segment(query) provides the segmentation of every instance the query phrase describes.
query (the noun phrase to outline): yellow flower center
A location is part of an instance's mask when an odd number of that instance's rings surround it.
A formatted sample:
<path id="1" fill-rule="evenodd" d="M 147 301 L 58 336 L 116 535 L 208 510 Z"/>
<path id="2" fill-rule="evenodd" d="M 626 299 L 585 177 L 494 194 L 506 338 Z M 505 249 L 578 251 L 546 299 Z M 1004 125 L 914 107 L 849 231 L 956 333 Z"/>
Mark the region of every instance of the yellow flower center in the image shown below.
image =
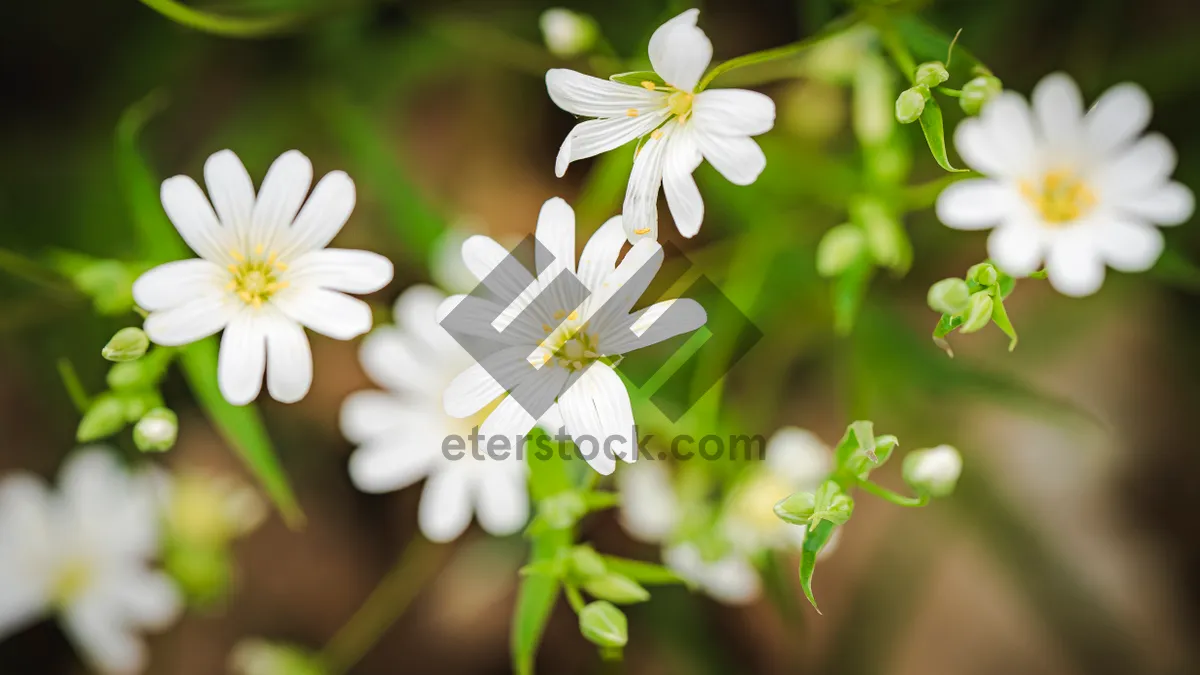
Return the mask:
<path id="1" fill-rule="evenodd" d="M 257 245 L 253 255 L 247 256 L 238 251 L 230 251 L 230 255 L 236 262 L 227 266 L 231 277 L 226 289 L 232 292 L 244 302 L 256 308 L 260 307 L 278 291 L 286 287 L 289 283 L 278 279 L 288 266 L 278 260 L 277 252 L 272 252 L 263 257 L 263 245 Z"/>
<path id="2" fill-rule="evenodd" d="M 55 605 L 61 607 L 73 602 L 91 583 L 93 576 L 93 571 L 88 563 L 84 560 L 76 558 L 69 561 L 59 570 L 51 587 L 50 596 Z"/>
<path id="3" fill-rule="evenodd" d="M 667 103 L 671 113 L 682 120 L 686 118 L 691 112 L 694 96 L 691 92 L 677 91 L 668 97 Z"/>
<path id="4" fill-rule="evenodd" d="M 1070 172 L 1059 170 L 1049 172 L 1042 178 L 1040 186 L 1036 181 L 1024 180 L 1019 185 L 1021 194 L 1038 212 L 1048 224 L 1061 224 L 1076 220 L 1092 209 L 1097 201 L 1095 195 L 1087 184 Z"/>
<path id="5" fill-rule="evenodd" d="M 772 532 L 782 523 L 774 513 L 774 505 L 795 491 L 786 483 L 767 470 L 759 470 L 757 474 L 739 488 L 731 501 L 730 511 L 737 521 L 759 532 Z"/>
<path id="6" fill-rule="evenodd" d="M 579 370 L 600 357 L 598 333 L 588 332 L 588 323 L 579 323 L 579 313 L 573 310 L 569 315 L 561 309 L 554 316 L 555 320 L 562 321 L 556 329 L 547 324 L 543 324 L 542 328 L 549 335 L 539 344 L 544 350 L 542 358 L 543 365 L 552 366 L 556 365 L 573 370 Z"/>

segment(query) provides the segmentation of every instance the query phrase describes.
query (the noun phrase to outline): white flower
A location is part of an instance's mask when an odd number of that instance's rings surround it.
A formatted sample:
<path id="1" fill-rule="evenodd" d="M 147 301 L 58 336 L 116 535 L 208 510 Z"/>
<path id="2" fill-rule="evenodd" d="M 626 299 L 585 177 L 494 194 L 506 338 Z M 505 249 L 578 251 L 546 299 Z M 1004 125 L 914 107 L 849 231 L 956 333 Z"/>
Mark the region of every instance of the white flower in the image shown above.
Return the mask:
<path id="1" fill-rule="evenodd" d="M 906 456 L 903 466 L 904 480 L 920 492 L 924 492 L 936 497 L 947 496 L 952 492 L 961 474 L 963 466 L 962 458 L 957 449 L 949 445 L 941 445 L 933 448 L 915 451 Z"/>
<path id="2" fill-rule="evenodd" d="M 1025 276 L 1038 269 L 1044 260 L 1050 283 L 1063 294 L 1080 297 L 1095 292 L 1103 282 L 1106 264 L 1120 271 L 1135 272 L 1151 268 L 1163 249 L 1163 237 L 1154 225 L 1177 225 L 1191 218 L 1195 201 L 1191 190 L 1169 179 L 1177 163 L 1173 147 L 1163 136 L 1155 133 L 1141 136 L 1151 117 L 1151 103 L 1145 91 L 1133 84 L 1121 84 L 1110 89 L 1085 113 L 1077 84 L 1066 74 L 1053 74 L 1043 79 L 1034 90 L 1031 107 L 1017 94 L 1005 91 L 987 104 L 978 118 L 964 119 L 955 132 L 955 145 L 966 164 L 988 177 L 965 180 L 951 185 L 938 197 L 937 214 L 950 227 L 969 230 L 995 227 L 988 239 L 988 256 L 1013 276 Z"/>
<path id="3" fill-rule="evenodd" d="M 670 475 L 662 461 L 644 461 L 624 468 L 615 475 L 621 501 L 620 521 L 625 530 L 636 539 L 650 543 L 665 541 L 674 531 L 679 522 L 682 509 L 672 484 Z"/>
<path id="4" fill-rule="evenodd" d="M 682 577 L 700 588 L 715 599 L 728 604 L 748 604 L 761 595 L 761 584 L 757 570 L 747 557 L 737 553 L 730 553 L 715 560 L 707 560 L 698 547 L 690 543 L 684 543 L 667 548 L 664 552 L 664 562 Z"/>
<path id="5" fill-rule="evenodd" d="M 613 150 L 645 135 L 651 136 L 639 147 L 624 201 L 625 232 L 631 243 L 641 238 L 658 239 L 657 205 L 660 186 L 665 188 L 668 205 L 680 233 L 685 237 L 694 237 L 703 222 L 704 205 L 692 173 L 705 158 L 725 177 L 739 186 L 753 183 L 765 167 L 766 157 L 752 137 L 771 130 L 776 112 L 772 99 L 760 93 L 736 89 L 695 91 L 712 57 L 712 44 L 696 23 L 699 10 L 689 9 L 658 28 L 649 42 L 650 62 L 667 87 L 645 80 L 641 86 L 603 80 L 565 69 L 549 70 L 546 77 L 548 92 L 557 106 L 574 114 L 595 119 L 579 123 L 563 142 L 557 157 L 556 172 L 561 178 L 570 162 Z"/>
<path id="6" fill-rule="evenodd" d="M 539 23 L 546 45 L 552 53 L 560 57 L 569 58 L 586 52 L 595 42 L 598 32 L 595 23 L 588 17 L 563 8 L 551 8 L 544 11 L 539 19 Z"/>
<path id="7" fill-rule="evenodd" d="M 798 549 L 805 537 L 806 527 L 785 523 L 775 515 L 774 505 L 794 492 L 814 492 L 832 469 L 832 452 L 821 440 L 809 431 L 793 427 L 785 427 L 776 432 L 767 443 L 764 463 L 748 468 L 748 473 L 730 494 L 722 519 L 724 534 L 739 550 L 752 554 L 767 549 Z"/>
<path id="8" fill-rule="evenodd" d="M 137 632 L 163 629 L 179 615 L 182 599 L 168 576 L 148 568 L 146 563 L 159 554 L 159 517 L 155 479 L 148 471 L 130 476 L 107 451 L 92 449 L 79 451 L 71 457 L 60 472 L 60 493 L 53 495 L 38 477 L 27 474 L 12 475 L 0 482 L 0 636 L 9 635 L 52 611 L 58 613 L 65 632 L 95 669 L 107 673 L 137 673 L 145 667 L 146 652 Z"/>
<path id="9" fill-rule="evenodd" d="M 377 493 L 400 489 L 428 476 L 419 508 L 419 527 L 433 541 L 452 541 L 468 527 L 474 510 L 485 530 L 497 536 L 517 532 L 527 521 L 529 506 L 526 488 L 526 465 L 511 443 L 488 454 L 488 438 L 480 439 L 473 454 L 470 436 L 483 419 L 483 414 L 464 419 L 449 417 L 443 409 L 442 396 L 450 382 L 473 362 L 469 354 L 437 323 L 436 312 L 445 295 L 430 286 L 413 286 L 400 295 L 395 307 L 396 326 L 380 326 L 363 341 L 360 357 L 367 374 L 386 391 L 360 391 L 349 396 L 342 407 L 341 428 L 347 439 L 360 445 L 351 456 L 349 468 L 352 481 L 361 490 Z M 465 447 L 446 445 L 451 437 L 463 439 Z"/>
<path id="10" fill-rule="evenodd" d="M 227 401 L 241 406 L 258 397 L 265 369 L 269 394 L 279 402 L 296 402 L 306 395 L 312 382 L 312 357 L 304 327 L 336 339 L 350 339 L 370 330 L 371 312 L 367 304 L 345 293 L 370 293 L 383 287 L 392 279 L 392 265 L 386 258 L 371 252 L 325 248 L 346 222 L 355 204 L 354 182 L 342 171 L 333 171 L 321 179 L 305 204 L 312 178 L 312 163 L 298 151 L 285 152 L 270 166 L 257 197 L 247 171 L 234 153 L 225 149 L 209 157 L 203 170 L 212 204 L 190 177 L 176 176 L 163 182 L 160 195 L 165 211 L 187 244 L 201 258 L 170 262 L 146 272 L 133 285 L 134 299 L 149 315 L 143 327 L 153 342 L 169 347 L 189 344 L 223 330 L 218 369 L 219 387 Z"/>
<path id="11" fill-rule="evenodd" d="M 638 456 L 630 396 L 611 362 L 628 352 L 696 329 L 705 323 L 705 310 L 692 299 L 661 301 L 631 314 L 630 310 L 652 280 L 663 259 L 662 247 L 654 240 L 638 241 L 617 266 L 617 260 L 625 240 L 620 216 L 610 219 L 588 240 L 576 268 L 574 212 L 566 202 L 555 197 L 544 204 L 537 225 L 536 280 L 495 240 L 475 235 L 463 245 L 464 262 L 497 300 L 476 294 L 450 297 L 439 310 L 439 322 L 454 334 L 489 341 L 497 347 L 454 380 L 444 395 L 446 413 L 459 418 L 473 416 L 508 392 L 482 424 L 483 436 L 522 436 L 534 426 L 536 416 L 556 403 L 567 431 L 592 467 L 606 476 L 614 470 L 616 456 L 633 463 Z"/>

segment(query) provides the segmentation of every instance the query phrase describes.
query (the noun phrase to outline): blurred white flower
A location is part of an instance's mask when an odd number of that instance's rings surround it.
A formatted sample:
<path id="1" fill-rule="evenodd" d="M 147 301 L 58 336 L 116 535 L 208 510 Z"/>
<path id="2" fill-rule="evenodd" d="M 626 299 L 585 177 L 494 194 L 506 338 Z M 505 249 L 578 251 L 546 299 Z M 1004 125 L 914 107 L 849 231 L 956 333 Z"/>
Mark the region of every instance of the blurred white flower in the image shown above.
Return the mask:
<path id="1" fill-rule="evenodd" d="M 453 540 L 467 528 L 474 510 L 483 528 L 494 536 L 516 533 L 527 521 L 529 506 L 526 488 L 526 464 L 513 446 L 488 454 L 487 438 L 481 438 L 474 455 L 469 438 L 491 408 L 485 408 L 480 414 L 462 419 L 451 417 L 443 410 L 443 394 L 450 382 L 473 363 L 469 354 L 437 323 L 436 312 L 445 295 L 430 286 L 413 286 L 399 297 L 395 306 L 396 326 L 380 326 L 363 341 L 359 358 L 368 375 L 386 391 L 361 391 L 348 396 L 341 411 L 341 429 L 349 441 L 359 444 L 350 459 L 349 469 L 352 482 L 365 492 L 383 492 L 400 489 L 428 476 L 419 507 L 419 525 L 423 535 L 436 542 Z M 466 448 L 455 447 L 451 458 L 443 450 L 451 435 L 465 440 Z"/>
<path id="2" fill-rule="evenodd" d="M 1143 89 L 1130 83 L 1113 86 L 1085 113 L 1079 89 L 1070 77 L 1061 73 L 1047 76 L 1034 89 L 1031 108 L 1021 96 L 1006 90 L 985 105 L 979 117 L 963 120 L 955 132 L 955 145 L 966 164 L 988 177 L 957 182 L 945 189 L 937 201 L 937 216 L 950 227 L 967 230 L 994 228 L 988 239 L 988 257 L 1013 276 L 1027 276 L 1044 263 L 1053 288 L 1069 296 L 1085 296 L 1102 286 L 1106 265 L 1124 272 L 1149 270 L 1163 250 L 1163 236 L 1154 225 L 1177 225 L 1192 217 L 1195 197 L 1188 188 L 1169 179 L 1176 165 L 1176 154 L 1170 143 L 1160 134 L 1141 135 L 1151 118 L 1151 102 Z"/>
<path id="3" fill-rule="evenodd" d="M 664 549 L 664 562 L 685 579 L 694 584 L 716 600 L 729 604 L 748 604 L 761 594 L 761 583 L 757 570 L 746 556 L 736 553 L 729 553 L 715 560 L 707 560 L 698 547 L 690 543 L 684 543 Z"/>
<path id="4" fill-rule="evenodd" d="M 943 497 L 952 493 L 961 474 L 963 466 L 962 458 L 957 449 L 949 445 L 941 445 L 933 448 L 915 451 L 906 456 L 903 465 L 903 475 L 906 482 L 919 492 L 926 493 L 934 497 Z"/>
<path id="5" fill-rule="evenodd" d="M 620 521 L 625 530 L 636 539 L 650 543 L 656 543 L 666 540 L 674 531 L 679 522 L 682 510 L 665 463 L 658 461 L 642 461 L 624 468 L 615 475 L 621 502 Z"/>
<path id="6" fill-rule="evenodd" d="M 58 494 L 51 493 L 42 480 L 32 474 L 13 474 L 0 482 L 0 637 L 13 633 L 49 613 L 57 613 L 67 635 L 95 669 L 105 673 L 137 673 L 144 669 L 147 654 L 137 632 L 165 629 L 179 614 L 182 602 L 174 584 L 165 574 L 147 568 L 148 561 L 159 555 L 161 513 L 157 505 L 155 479 L 148 471 L 129 475 L 109 452 L 94 448 L 77 451 L 61 469 Z"/>
<path id="7" fill-rule="evenodd" d="M 514 437 L 527 434 L 541 412 L 557 405 L 567 431 L 591 466 L 602 474 L 612 474 L 617 456 L 630 463 L 637 460 L 637 442 L 629 394 L 611 362 L 628 352 L 699 328 L 706 320 L 705 310 L 692 299 L 665 300 L 630 314 L 632 307 L 651 282 L 663 259 L 662 247 L 654 240 L 638 241 L 617 266 L 617 260 L 625 240 L 620 216 L 610 219 L 588 240 L 576 269 L 574 212 L 564 200 L 555 197 L 544 204 L 537 223 L 536 281 L 500 244 L 485 236 L 472 237 L 462 246 L 465 265 L 501 300 L 477 296 L 452 296 L 439 309 L 439 322 L 456 335 L 487 340 L 500 347 L 456 377 L 444 395 L 445 411 L 458 419 L 478 414 L 507 392 L 482 425 L 482 435 Z M 586 293 L 574 293 L 581 283 Z"/>
<path id="8" fill-rule="evenodd" d="M 382 256 L 364 251 L 325 248 L 346 222 L 355 204 L 355 185 L 343 171 L 333 171 L 320 180 L 305 204 L 312 178 L 311 161 L 298 151 L 285 152 L 270 166 L 257 197 L 247 171 L 234 153 L 226 149 L 210 156 L 203 168 L 211 204 L 194 180 L 185 176 L 172 177 L 162 183 L 161 198 L 165 211 L 187 244 L 201 258 L 170 262 L 145 272 L 132 286 L 136 303 L 150 313 L 143 327 L 153 342 L 167 346 L 184 345 L 223 331 L 218 369 L 220 391 L 229 402 L 240 406 L 257 398 L 265 369 L 269 394 L 281 402 L 296 402 L 306 395 L 312 382 L 312 356 L 304 327 L 336 339 L 349 339 L 369 331 L 373 317 L 367 304 L 345 293 L 370 293 L 384 287 L 393 277 L 392 263 Z"/>
<path id="9" fill-rule="evenodd" d="M 582 54 L 592 47 L 598 35 L 598 30 L 594 22 L 590 17 L 562 8 L 550 8 L 543 12 L 539 20 L 539 25 L 548 49 L 557 56 L 568 58 Z"/>
<path id="10" fill-rule="evenodd" d="M 562 144 L 556 162 L 556 175 L 563 176 L 570 162 L 610 151 L 649 134 L 638 151 L 624 201 L 625 232 L 631 243 L 641 238 L 658 239 L 657 205 L 660 186 L 665 188 L 668 205 L 680 233 L 687 238 L 696 235 L 703 221 L 704 205 L 692 174 L 705 158 L 726 178 L 739 186 L 753 183 L 765 167 L 766 157 L 752 137 L 770 131 L 775 121 L 774 101 L 761 93 L 737 89 L 694 91 L 712 59 L 712 44 L 697 24 L 699 9 L 689 9 L 658 28 L 649 42 L 649 59 L 666 86 L 647 80 L 638 85 L 599 79 L 566 69 L 552 69 L 545 75 L 550 96 L 557 106 L 576 115 L 593 118 L 576 125 Z"/>
<path id="11" fill-rule="evenodd" d="M 806 531 L 805 527 L 784 522 L 777 517 L 774 510 L 775 504 L 793 493 L 815 491 L 832 469 L 832 452 L 818 437 L 805 429 L 785 427 L 776 432 L 767 443 L 764 461 L 747 469 L 747 474 L 732 491 L 726 503 L 721 521 L 724 535 L 739 550 L 752 555 L 766 549 L 797 549 L 802 545 Z"/>

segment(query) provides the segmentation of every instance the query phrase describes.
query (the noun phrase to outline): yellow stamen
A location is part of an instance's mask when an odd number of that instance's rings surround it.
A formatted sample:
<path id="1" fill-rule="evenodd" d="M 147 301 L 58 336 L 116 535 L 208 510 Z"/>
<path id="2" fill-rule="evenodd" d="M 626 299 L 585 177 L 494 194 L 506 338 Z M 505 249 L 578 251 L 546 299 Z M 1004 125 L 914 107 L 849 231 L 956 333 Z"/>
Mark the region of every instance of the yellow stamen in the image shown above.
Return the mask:
<path id="1" fill-rule="evenodd" d="M 237 275 L 239 271 L 239 267 L 235 264 L 231 264 L 227 266 L 228 271 L 232 274 Z"/>
<path id="2" fill-rule="evenodd" d="M 655 129 L 650 133 L 651 138 L 656 140 L 662 138 L 663 134 L 662 129 Z"/>
<path id="3" fill-rule="evenodd" d="M 226 286 L 226 290 L 229 291 L 233 291 L 237 287 L 237 283 L 236 280 L 231 280 Z"/>
<path id="4" fill-rule="evenodd" d="M 553 318 L 557 321 L 561 321 L 566 314 L 564 310 L 559 310 L 554 313 Z"/>
<path id="5" fill-rule="evenodd" d="M 548 363 L 552 360 L 552 354 L 548 352 L 547 352 L 543 354 L 543 356 L 542 361 L 544 365 Z"/>
<path id="6" fill-rule="evenodd" d="M 568 316 L 568 320 L 572 321 L 576 321 L 580 318 L 578 312 L 573 310 Z"/>
<path id="7" fill-rule="evenodd" d="M 637 109 L 633 108 L 629 108 L 626 112 L 626 117 L 637 117 L 639 113 Z"/>
<path id="8" fill-rule="evenodd" d="M 543 323 L 542 326 L 543 331 L 547 333 L 549 333 L 553 330 L 549 324 Z"/>
<path id="9" fill-rule="evenodd" d="M 681 91 L 676 92 L 668 97 L 668 108 L 672 114 L 682 119 L 687 117 L 691 112 L 694 96 L 692 93 Z"/>
<path id="10" fill-rule="evenodd" d="M 256 245 L 255 250 L 255 254 L 261 256 L 264 250 L 264 245 L 260 243 Z"/>
<path id="11" fill-rule="evenodd" d="M 1047 223 L 1054 225 L 1066 223 L 1076 220 L 1092 209 L 1097 203 L 1095 195 L 1088 186 L 1071 172 L 1059 170 L 1046 173 L 1039 186 L 1035 181 L 1024 180 L 1019 183 L 1020 193 L 1038 212 Z"/>
<path id="12" fill-rule="evenodd" d="M 656 91 L 656 84 L 651 81 L 647 80 L 640 83 L 642 87 L 650 91 Z"/>
<path id="13" fill-rule="evenodd" d="M 652 230 L 649 228 L 642 228 L 640 229 L 636 229 L 634 230 L 634 234 L 639 235 L 643 235 L 647 234 Z"/>
<path id="14" fill-rule="evenodd" d="M 288 270 L 288 265 L 280 261 L 274 262 L 274 266 L 278 271 L 282 272 Z"/>

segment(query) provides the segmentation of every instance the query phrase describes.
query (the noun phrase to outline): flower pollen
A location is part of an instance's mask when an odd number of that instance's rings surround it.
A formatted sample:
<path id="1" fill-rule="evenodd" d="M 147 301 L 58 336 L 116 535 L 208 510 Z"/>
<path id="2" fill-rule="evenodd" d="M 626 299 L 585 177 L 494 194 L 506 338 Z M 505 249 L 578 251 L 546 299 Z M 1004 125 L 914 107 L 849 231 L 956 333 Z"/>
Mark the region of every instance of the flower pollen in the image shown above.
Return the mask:
<path id="1" fill-rule="evenodd" d="M 287 286 L 288 282 L 279 279 L 279 275 L 287 269 L 287 265 L 278 260 L 276 252 L 271 252 L 266 258 L 262 257 L 264 247 L 260 244 L 255 249 L 255 257 L 248 258 L 237 251 L 230 251 L 230 255 L 238 263 L 229 265 L 228 269 L 232 277 L 226 288 L 247 304 L 257 308 L 271 298 L 273 294 Z"/>
<path id="2" fill-rule="evenodd" d="M 1044 176 L 1039 187 L 1035 182 L 1026 180 L 1021 182 L 1019 186 L 1021 195 L 1033 206 L 1048 224 L 1062 224 L 1076 220 L 1091 210 L 1096 204 L 1096 197 L 1087 184 L 1068 171 L 1050 171 Z"/>
<path id="3" fill-rule="evenodd" d="M 694 98 L 694 94 L 683 91 L 677 91 L 668 97 L 667 103 L 671 114 L 683 120 L 690 115 Z"/>

